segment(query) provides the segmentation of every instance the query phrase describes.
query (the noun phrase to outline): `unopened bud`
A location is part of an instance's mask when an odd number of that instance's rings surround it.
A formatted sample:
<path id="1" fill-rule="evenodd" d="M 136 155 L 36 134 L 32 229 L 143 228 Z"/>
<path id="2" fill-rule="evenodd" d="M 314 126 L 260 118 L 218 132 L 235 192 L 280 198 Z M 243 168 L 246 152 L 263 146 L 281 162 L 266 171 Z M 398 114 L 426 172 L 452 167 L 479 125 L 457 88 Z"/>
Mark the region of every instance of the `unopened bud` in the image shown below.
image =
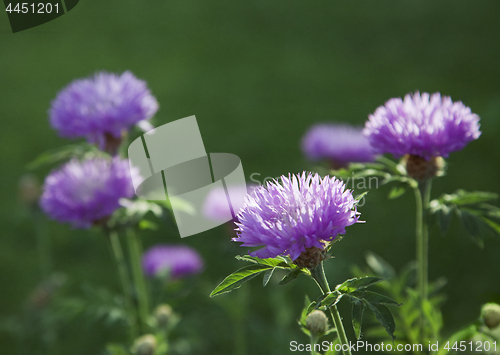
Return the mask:
<path id="1" fill-rule="evenodd" d="M 408 176 L 409 176 L 418 181 L 424 181 L 432 178 L 438 176 L 443 175 L 443 171 L 445 163 L 444 159 L 441 157 L 432 157 L 428 160 L 422 157 L 415 155 L 406 155 L 403 159 L 403 164 L 405 165 Z"/>
<path id="2" fill-rule="evenodd" d="M 328 329 L 328 320 L 326 316 L 323 312 L 319 310 L 315 310 L 308 315 L 306 319 L 306 327 L 311 333 L 313 335 L 318 337 L 324 335 Z"/>
<path id="3" fill-rule="evenodd" d="M 500 305 L 499 305 L 495 303 L 486 303 L 482 308 L 482 317 L 484 321 L 488 328 L 492 329 L 497 327 L 500 323 Z"/>
<path id="4" fill-rule="evenodd" d="M 156 349 L 156 344 L 157 346 L 156 340 L 154 336 L 150 334 L 147 334 L 136 339 L 132 347 L 132 353 L 135 355 L 153 355 Z"/>
<path id="5" fill-rule="evenodd" d="M 173 314 L 173 310 L 172 309 L 169 305 L 165 304 L 161 304 L 155 309 L 154 313 L 154 317 L 156 320 L 158 326 L 162 328 L 166 327 L 170 322 L 172 318 Z"/>
<path id="6" fill-rule="evenodd" d="M 308 248 L 303 251 L 299 256 L 293 263 L 301 268 L 305 268 L 312 269 L 319 265 L 321 262 L 327 258 L 327 252 L 326 247 L 323 249 L 318 248 L 313 246 L 313 247 Z"/>

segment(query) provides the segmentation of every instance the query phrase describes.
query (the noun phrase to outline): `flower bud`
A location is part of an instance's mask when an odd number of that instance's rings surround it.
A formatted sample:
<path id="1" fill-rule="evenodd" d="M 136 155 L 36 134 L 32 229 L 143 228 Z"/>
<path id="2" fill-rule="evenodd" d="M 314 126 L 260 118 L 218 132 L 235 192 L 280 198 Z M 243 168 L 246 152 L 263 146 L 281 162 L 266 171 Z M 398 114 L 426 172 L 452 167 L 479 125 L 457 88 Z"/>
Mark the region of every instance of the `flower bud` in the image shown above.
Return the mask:
<path id="1" fill-rule="evenodd" d="M 415 155 L 406 155 L 403 159 L 403 163 L 406 167 L 407 175 L 418 181 L 424 181 L 443 174 L 444 165 L 445 163 L 443 157 L 432 157 L 428 160 L 422 157 Z"/>
<path id="2" fill-rule="evenodd" d="M 171 307 L 169 305 L 165 304 L 161 304 L 155 309 L 154 313 L 154 317 L 159 327 L 164 328 L 168 326 L 168 325 L 171 321 L 173 315 L 173 311 Z"/>
<path id="3" fill-rule="evenodd" d="M 153 335 L 149 334 L 140 337 L 135 340 L 131 350 L 134 355 L 153 355 L 156 349 L 156 339 Z"/>
<path id="4" fill-rule="evenodd" d="M 301 268 L 305 268 L 312 269 L 319 265 L 321 262 L 327 258 L 327 252 L 326 247 L 322 249 L 315 247 L 311 247 L 305 249 L 293 263 Z"/>
<path id="5" fill-rule="evenodd" d="M 323 312 L 319 310 L 315 310 L 308 315 L 306 319 L 306 328 L 310 331 L 312 335 L 319 337 L 325 334 L 328 329 L 328 320 L 326 316 Z"/>
<path id="6" fill-rule="evenodd" d="M 492 329 L 497 327 L 500 323 L 500 305 L 499 305 L 495 303 L 488 303 L 482 306 L 482 317 L 484 321 L 488 328 Z"/>

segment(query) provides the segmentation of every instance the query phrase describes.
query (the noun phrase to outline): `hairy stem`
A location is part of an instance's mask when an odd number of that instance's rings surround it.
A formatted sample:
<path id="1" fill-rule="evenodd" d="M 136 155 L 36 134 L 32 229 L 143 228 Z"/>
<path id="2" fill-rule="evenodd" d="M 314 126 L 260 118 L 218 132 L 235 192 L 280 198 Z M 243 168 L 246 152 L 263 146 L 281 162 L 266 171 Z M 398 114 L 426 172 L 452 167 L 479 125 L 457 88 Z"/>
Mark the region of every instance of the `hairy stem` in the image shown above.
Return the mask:
<path id="1" fill-rule="evenodd" d="M 336 328 L 339 339 L 343 349 L 348 349 L 342 351 L 344 355 L 351 355 L 349 344 L 342 322 L 341 318 L 336 305 L 329 308 L 331 317 Z M 324 270 L 323 263 L 322 261 L 316 268 L 310 269 L 312 277 L 316 282 L 324 294 L 331 292 Z"/>

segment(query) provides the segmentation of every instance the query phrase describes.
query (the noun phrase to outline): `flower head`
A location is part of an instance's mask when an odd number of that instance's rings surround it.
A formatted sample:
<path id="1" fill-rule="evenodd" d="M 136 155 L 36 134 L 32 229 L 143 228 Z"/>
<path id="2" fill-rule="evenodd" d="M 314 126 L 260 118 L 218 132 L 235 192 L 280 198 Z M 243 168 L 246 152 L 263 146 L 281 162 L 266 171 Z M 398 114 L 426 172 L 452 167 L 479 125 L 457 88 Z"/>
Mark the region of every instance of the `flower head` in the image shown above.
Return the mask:
<path id="1" fill-rule="evenodd" d="M 228 204 L 228 200 L 225 189 L 220 187 L 216 187 L 209 192 L 205 200 L 202 210 L 204 216 L 211 220 L 225 222 L 227 219 L 227 215 L 229 206 Z M 246 186 L 229 186 L 228 191 L 229 195 L 238 196 L 245 196 L 248 190 Z M 235 215 L 240 211 L 234 211 Z"/>
<path id="2" fill-rule="evenodd" d="M 52 103 L 49 113 L 51 125 L 57 130 L 62 137 L 71 138 L 86 137 L 89 142 L 99 144 L 102 149 L 106 139 L 120 139 L 123 132 L 141 121 L 150 119 L 158 110 L 158 104 L 156 98 L 152 96 L 145 82 L 136 78 L 132 73 L 127 71 L 119 75 L 103 72 L 95 74 L 92 78 L 75 80 L 60 92 Z"/>
<path id="3" fill-rule="evenodd" d="M 356 209 L 356 203 L 350 190 L 346 190 L 344 183 L 333 176 L 321 179 L 318 174 L 313 175 L 304 173 L 298 175 L 281 176 L 281 183 L 275 180 L 257 188 L 247 198 L 238 216 L 238 236 L 232 241 L 243 242 L 242 246 L 254 247 L 261 246 L 264 247 L 249 254 L 262 258 L 268 258 L 280 255 L 288 255 L 295 261 L 306 249 L 315 248 L 324 249 L 326 243 L 333 241 L 339 235 L 344 234 L 346 227 L 358 222 L 359 214 Z"/>
<path id="4" fill-rule="evenodd" d="M 58 170 L 54 171 L 46 177 L 40 202 L 42 209 L 52 218 L 60 222 L 67 222 L 78 228 L 88 228 L 94 223 L 110 215 L 120 207 L 119 198 L 131 198 L 134 194 L 128 161 L 116 157 L 111 160 L 100 158 L 89 159 L 84 161 L 72 160 Z"/>
<path id="5" fill-rule="evenodd" d="M 407 154 L 421 157 L 427 160 L 436 156 L 448 157 L 449 153 L 463 149 L 469 142 L 476 139 L 480 136 L 479 126 L 479 117 L 461 102 L 453 102 L 450 97 L 442 97 L 439 93 L 431 94 L 417 92 L 413 95 L 407 94 L 404 99 L 398 98 L 389 99 L 384 106 L 377 108 L 373 115 L 370 115 L 363 132 L 369 139 L 371 144 L 377 153 L 392 153 L 396 158 Z"/>
<path id="6" fill-rule="evenodd" d="M 362 134 L 362 128 L 358 128 L 343 124 L 319 124 L 310 128 L 302 140 L 302 150 L 308 159 L 312 160 L 329 159 L 334 165 L 342 167 L 352 162 L 372 162 L 374 158 L 373 150 L 367 137 Z"/>
<path id="7" fill-rule="evenodd" d="M 181 245 L 163 245 L 156 245 L 145 252 L 142 258 L 142 264 L 143 270 L 146 275 L 151 277 L 160 276 L 163 272 L 168 270 L 170 277 L 174 279 L 182 278 L 194 274 L 200 273 L 203 268 L 203 261 L 198 253 L 193 249 L 187 246 Z"/>

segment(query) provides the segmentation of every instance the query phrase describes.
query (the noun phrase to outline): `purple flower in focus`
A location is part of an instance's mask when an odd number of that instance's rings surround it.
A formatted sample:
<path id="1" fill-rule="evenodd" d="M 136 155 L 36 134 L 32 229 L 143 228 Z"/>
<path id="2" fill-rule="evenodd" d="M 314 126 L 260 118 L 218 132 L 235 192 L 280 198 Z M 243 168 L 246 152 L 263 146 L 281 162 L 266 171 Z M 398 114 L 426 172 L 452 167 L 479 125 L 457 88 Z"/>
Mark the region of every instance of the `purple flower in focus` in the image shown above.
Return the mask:
<path id="1" fill-rule="evenodd" d="M 308 159 L 313 160 L 328 159 L 336 166 L 341 167 L 353 162 L 371 162 L 375 159 L 369 140 L 362 134 L 362 128 L 353 127 L 348 125 L 338 124 L 319 124 L 311 127 L 302 139 L 302 150 Z"/>
<path id="2" fill-rule="evenodd" d="M 149 277 L 160 276 L 163 272 L 168 271 L 171 278 L 176 279 L 199 273 L 203 270 L 203 261 L 198 253 L 193 249 L 187 246 L 181 245 L 169 245 L 164 244 L 160 245 L 156 245 L 145 252 L 142 258 L 142 265 L 144 273 Z"/>
<path id="3" fill-rule="evenodd" d="M 238 236 L 232 241 L 243 242 L 242 246 L 254 247 L 261 246 L 264 247 L 249 254 L 262 258 L 275 257 L 279 255 L 288 255 L 295 261 L 305 249 L 315 247 L 323 250 L 326 242 L 334 241 L 337 236 L 345 233 L 345 228 L 358 222 L 359 217 L 351 191 L 346 189 L 342 181 L 334 177 L 321 179 L 318 174 L 313 175 L 304 172 L 300 175 L 281 176 L 281 184 L 277 181 L 269 182 L 266 187 L 262 186 L 256 188 L 252 194 L 247 196 L 245 204 L 238 215 Z"/>
<path id="4" fill-rule="evenodd" d="M 469 142 L 476 139 L 480 136 L 479 126 L 479 117 L 461 102 L 453 102 L 450 97 L 442 97 L 440 93 L 430 94 L 417 92 L 413 95 L 407 94 L 404 99 L 398 98 L 389 99 L 384 106 L 377 108 L 373 115 L 370 115 L 363 132 L 369 139 L 371 144 L 377 153 L 392 153 L 396 158 L 407 154 L 421 157 L 427 160 L 433 157 L 448 157 L 449 153 L 463 149 Z"/>
<path id="5" fill-rule="evenodd" d="M 52 218 L 60 222 L 67 222 L 78 228 L 89 228 L 94 223 L 110 215 L 120 207 L 119 198 L 131 198 L 134 194 L 128 161 L 116 157 L 111 160 L 100 158 L 96 158 L 83 161 L 73 160 L 67 163 L 61 168 L 53 172 L 46 177 L 40 202 L 41 208 Z"/>
<path id="6" fill-rule="evenodd" d="M 106 138 L 112 137 L 119 140 L 123 132 L 139 122 L 150 119 L 158 110 L 158 104 L 156 98 L 152 96 L 145 82 L 136 78 L 132 73 L 127 71 L 120 75 L 102 72 L 96 74 L 91 78 L 75 80 L 61 91 L 52 103 L 49 113 L 51 125 L 57 130 L 62 137 L 71 138 L 86 137 L 89 142 L 98 144 L 102 148 Z"/>
<path id="7" fill-rule="evenodd" d="M 210 191 L 206 198 L 202 209 L 203 215 L 207 218 L 215 221 L 219 221 L 223 222 L 227 221 L 228 204 L 228 200 L 224 188 L 216 187 Z M 246 195 L 248 191 L 247 186 L 229 186 L 228 188 L 229 194 L 235 196 L 239 196 Z M 239 211 L 233 211 L 237 215 Z"/>

